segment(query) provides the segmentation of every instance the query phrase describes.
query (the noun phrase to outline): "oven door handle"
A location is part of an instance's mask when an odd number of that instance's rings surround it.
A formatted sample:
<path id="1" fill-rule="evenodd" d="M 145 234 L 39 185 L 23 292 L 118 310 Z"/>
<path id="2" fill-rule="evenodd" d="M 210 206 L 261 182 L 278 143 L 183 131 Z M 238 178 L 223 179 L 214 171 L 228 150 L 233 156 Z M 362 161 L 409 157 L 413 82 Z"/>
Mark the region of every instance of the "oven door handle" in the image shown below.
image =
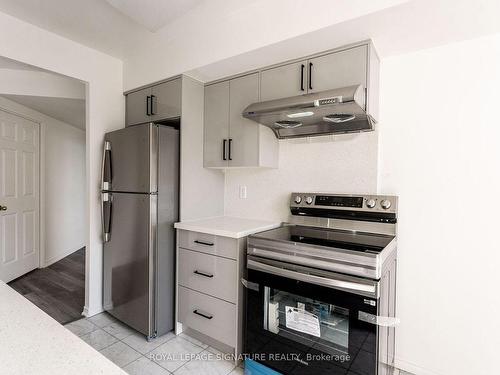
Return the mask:
<path id="1" fill-rule="evenodd" d="M 243 278 L 241 278 L 241 282 L 245 288 L 259 292 L 259 284 L 252 282 L 249 281 Z"/>
<path id="2" fill-rule="evenodd" d="M 376 285 L 363 284 L 350 281 L 342 280 L 331 278 L 327 278 L 310 274 L 306 274 L 266 264 L 250 259 L 247 262 L 247 268 L 268 273 L 279 276 L 290 278 L 296 280 L 331 288 L 344 290 L 356 294 L 367 295 L 367 294 L 376 298 L 377 296 L 377 289 Z"/>
<path id="3" fill-rule="evenodd" d="M 400 324 L 400 319 L 395 317 L 383 316 L 379 316 L 367 313 L 363 311 L 359 311 L 358 314 L 358 318 L 359 320 L 379 326 L 384 327 L 394 327 Z"/>

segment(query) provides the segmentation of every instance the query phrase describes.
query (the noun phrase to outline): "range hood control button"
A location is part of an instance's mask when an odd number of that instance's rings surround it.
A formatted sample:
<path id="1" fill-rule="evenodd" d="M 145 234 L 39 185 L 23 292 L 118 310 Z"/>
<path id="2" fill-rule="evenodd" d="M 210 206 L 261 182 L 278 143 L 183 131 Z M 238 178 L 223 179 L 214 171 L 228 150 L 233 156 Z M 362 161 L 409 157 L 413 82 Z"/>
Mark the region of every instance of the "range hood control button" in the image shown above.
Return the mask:
<path id="1" fill-rule="evenodd" d="M 381 202 L 381 206 L 382 208 L 387 210 L 388 209 L 391 207 L 391 202 L 388 200 L 382 200 Z"/>
<path id="2" fill-rule="evenodd" d="M 306 202 L 309 206 L 310 205 L 313 203 L 313 198 L 311 196 L 307 196 L 309 197 L 306 197 Z"/>
<path id="3" fill-rule="evenodd" d="M 374 208 L 376 204 L 376 201 L 373 199 L 368 199 L 366 202 L 366 206 L 369 208 Z"/>
<path id="4" fill-rule="evenodd" d="M 296 204 L 300 204 L 302 200 L 301 196 L 296 196 L 294 200 L 294 201 Z"/>

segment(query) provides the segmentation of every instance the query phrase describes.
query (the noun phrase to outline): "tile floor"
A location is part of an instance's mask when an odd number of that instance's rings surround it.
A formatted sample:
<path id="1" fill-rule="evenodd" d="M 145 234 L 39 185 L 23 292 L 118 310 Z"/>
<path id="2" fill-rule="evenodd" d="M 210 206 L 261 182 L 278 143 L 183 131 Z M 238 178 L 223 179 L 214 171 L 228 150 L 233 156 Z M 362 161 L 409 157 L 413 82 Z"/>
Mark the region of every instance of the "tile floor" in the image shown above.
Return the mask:
<path id="1" fill-rule="evenodd" d="M 198 375 L 202 374 L 213 375 L 243 375 L 243 368 L 235 366 L 233 362 L 223 360 L 220 352 L 184 334 L 176 336 L 171 332 L 155 340 L 148 342 L 145 337 L 119 322 L 106 313 L 102 313 L 90 318 L 77 320 L 64 326 L 104 355 L 131 375 Z"/>
<path id="2" fill-rule="evenodd" d="M 210 375 L 243 375 L 244 371 L 241 367 L 236 367 L 233 362 L 223 360 L 222 353 L 185 334 L 175 336 L 172 332 L 148 343 L 145 337 L 119 322 L 105 312 L 89 318 L 80 319 L 64 326 L 104 355 L 131 375 L 199 375 L 203 374 Z M 395 370 L 394 375 L 412 375 L 402 371 Z"/>

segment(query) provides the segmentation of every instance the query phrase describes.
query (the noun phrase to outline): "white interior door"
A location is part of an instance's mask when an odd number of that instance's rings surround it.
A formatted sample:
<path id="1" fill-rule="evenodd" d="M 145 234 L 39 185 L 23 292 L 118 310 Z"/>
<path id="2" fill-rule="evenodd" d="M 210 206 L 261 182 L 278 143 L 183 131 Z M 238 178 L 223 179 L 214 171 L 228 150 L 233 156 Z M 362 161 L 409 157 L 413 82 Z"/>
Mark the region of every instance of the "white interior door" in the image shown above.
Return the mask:
<path id="1" fill-rule="evenodd" d="M 8 282 L 38 267 L 39 263 L 39 124 L 4 111 L 0 110 L 0 228 L 0 280 Z"/>

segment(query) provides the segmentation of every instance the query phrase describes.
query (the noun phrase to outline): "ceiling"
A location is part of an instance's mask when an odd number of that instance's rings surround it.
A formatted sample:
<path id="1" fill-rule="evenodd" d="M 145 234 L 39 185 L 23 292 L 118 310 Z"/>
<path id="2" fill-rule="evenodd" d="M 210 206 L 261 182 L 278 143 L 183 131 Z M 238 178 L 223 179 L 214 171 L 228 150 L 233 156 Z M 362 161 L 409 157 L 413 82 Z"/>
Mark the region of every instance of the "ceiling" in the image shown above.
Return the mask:
<path id="1" fill-rule="evenodd" d="M 187 74 L 203 82 L 207 82 L 228 76 L 308 55 L 371 38 L 381 59 L 411 52 L 484 36 L 500 32 L 500 0 L 413 0 L 334 24 L 329 26 L 257 48 L 250 51 L 231 55 L 226 58 L 188 71 Z"/>
<path id="2" fill-rule="evenodd" d="M 86 0 L 0 0 L 0 11 L 87 46 L 123 60 L 134 54 L 134 50 L 152 41 L 157 45 L 167 44 L 174 39 L 182 42 L 182 38 L 190 38 L 193 33 L 200 35 L 214 27 L 227 26 L 224 37 L 233 38 L 232 32 L 238 32 L 242 26 L 255 33 L 266 31 L 268 37 L 273 34 L 293 36 L 306 30 L 310 31 L 398 4 L 408 0 L 275 0 Z M 314 11 L 309 18 L 304 15 L 310 12 L 312 2 L 318 11 Z M 246 21 L 237 25 L 230 22 L 246 17 Z M 222 40 L 211 40 L 211 43 L 220 43 Z"/>
<path id="3" fill-rule="evenodd" d="M 12 83 L 4 77 L 3 85 L 0 85 L 0 96 L 4 97 L 48 116 L 76 127 L 85 130 L 86 110 L 86 103 L 84 97 L 79 95 L 75 99 L 75 87 L 77 92 L 84 91 L 84 84 L 77 80 L 70 78 L 10 59 L 5 58 L 0 56 L 0 73 L 4 70 L 41 72 L 39 73 L 29 74 L 27 79 L 22 81 L 16 80 L 14 85 L 17 90 L 14 92 L 22 92 L 27 95 L 13 94 L 9 93 Z M 43 92 L 42 86 L 47 84 L 56 86 L 59 90 Z M 54 81 L 42 80 L 35 79 L 40 75 L 44 78 L 48 76 L 54 77 Z M 34 94 L 42 92 L 47 96 L 41 96 Z M 53 92 L 57 92 L 59 96 L 55 97 Z"/>
<path id="4" fill-rule="evenodd" d="M 167 25 L 207 0 L 0 0 L 0 11 L 77 42 L 115 57 L 123 59 L 134 44 L 151 38 L 155 31 Z"/>
<path id="5" fill-rule="evenodd" d="M 500 32 L 500 0 L 494 0 L 236 0 L 0 0 L 0 11 L 117 58 L 124 60 L 124 89 L 127 90 L 185 72 L 202 81 L 207 81 L 293 58 L 367 39 L 372 39 L 381 58 Z"/>
<path id="6" fill-rule="evenodd" d="M 183 15 L 203 2 L 205 0 L 177 0 L 173 1 L 157 0 L 105 0 L 119 11 L 147 29 L 153 33 Z"/>
<path id="7" fill-rule="evenodd" d="M 115 8 L 105 0 L 0 0 L 0 11 L 47 30 L 97 50 L 119 58 L 123 57 L 127 45 L 126 41 L 130 39 L 138 40 L 149 37 L 151 33 L 142 26 Z"/>
<path id="8" fill-rule="evenodd" d="M 81 129 L 85 131 L 85 100 L 80 99 L 58 98 L 34 96 L 20 95 L 0 95 L 6 98 L 53 118 Z"/>

